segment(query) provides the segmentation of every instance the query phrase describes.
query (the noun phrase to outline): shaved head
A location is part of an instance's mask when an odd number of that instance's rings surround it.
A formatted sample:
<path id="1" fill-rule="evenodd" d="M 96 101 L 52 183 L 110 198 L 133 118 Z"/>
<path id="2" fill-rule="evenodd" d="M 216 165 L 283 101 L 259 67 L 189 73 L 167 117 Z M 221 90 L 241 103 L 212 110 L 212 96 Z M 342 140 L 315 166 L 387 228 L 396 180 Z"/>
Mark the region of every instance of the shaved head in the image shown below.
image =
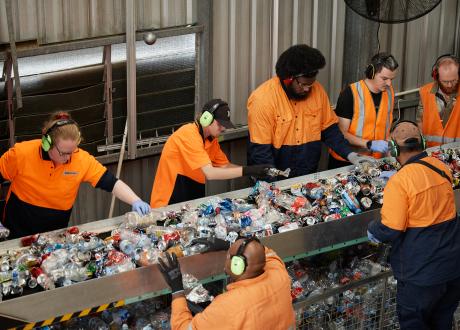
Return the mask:
<path id="1" fill-rule="evenodd" d="M 246 259 L 247 266 L 243 274 L 238 276 L 232 273 L 230 268 L 231 262 L 231 257 L 237 254 L 239 247 L 248 239 L 238 239 L 229 249 L 227 255 L 227 259 L 225 265 L 225 272 L 230 276 L 233 281 L 240 281 L 240 280 L 253 278 L 258 276 L 264 272 L 265 262 L 265 247 L 259 242 L 255 240 L 247 243 L 242 254 Z"/>

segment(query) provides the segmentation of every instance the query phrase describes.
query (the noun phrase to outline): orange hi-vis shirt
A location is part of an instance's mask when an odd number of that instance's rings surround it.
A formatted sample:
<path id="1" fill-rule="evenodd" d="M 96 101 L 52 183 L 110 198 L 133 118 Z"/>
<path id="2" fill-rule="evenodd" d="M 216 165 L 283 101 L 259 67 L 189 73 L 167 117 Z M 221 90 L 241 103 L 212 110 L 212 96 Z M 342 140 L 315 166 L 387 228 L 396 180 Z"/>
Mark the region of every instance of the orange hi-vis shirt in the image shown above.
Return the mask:
<path id="1" fill-rule="evenodd" d="M 390 135 L 390 130 L 393 119 L 394 97 L 394 91 L 392 86 L 386 89 L 382 94 L 378 112 L 377 113 L 372 96 L 363 79 L 350 85 L 354 101 L 353 116 L 349 127 L 348 132 L 353 135 L 366 140 L 388 140 Z M 379 153 L 363 152 L 359 150 L 361 154 L 371 155 L 376 158 L 382 158 L 383 154 Z M 329 150 L 331 155 L 336 159 L 344 161 L 345 160 L 330 149 Z"/>
<path id="2" fill-rule="evenodd" d="M 322 86 L 317 81 L 313 84 L 309 93 L 308 97 L 302 100 L 290 100 L 283 89 L 278 77 L 274 77 L 260 86 L 253 92 L 248 100 L 248 124 L 250 132 L 251 141 L 260 144 L 271 144 L 274 148 L 278 149 L 284 146 L 293 146 L 305 144 L 309 142 L 321 141 L 321 131 L 333 124 L 338 122 L 336 115 L 331 109 L 328 97 Z"/>
<path id="3" fill-rule="evenodd" d="M 7 197 L 3 222 L 7 227 L 11 229 L 15 236 L 47 231 L 67 227 L 73 205 L 78 193 L 79 187 L 82 182 L 89 182 L 94 188 L 107 170 L 107 169 L 85 150 L 77 149 L 67 163 L 55 166 L 41 146 L 41 139 L 17 143 L 0 157 L 0 173 L 3 178 L 11 182 L 10 188 Z"/>
<path id="4" fill-rule="evenodd" d="M 291 287 L 291 281 L 283 262 L 272 250 L 266 248 L 266 259 L 265 272 L 257 277 L 232 283 L 227 286 L 227 291 L 217 296 L 207 308 L 193 317 L 188 308 L 185 297 L 173 299 L 172 306 L 171 325 L 173 330 L 184 330 L 188 329 L 199 330 L 228 330 L 233 329 L 256 330 L 262 329 L 279 330 L 295 329 L 295 320 L 290 291 Z"/>
<path id="5" fill-rule="evenodd" d="M 61 165 L 55 166 L 51 160 L 44 160 L 42 156 L 41 140 L 32 140 L 23 142 L 17 143 L 0 158 L 0 172 L 3 178 L 11 182 L 10 189 L 7 200 L 12 192 L 22 201 L 29 204 L 45 208 L 50 208 L 58 210 L 68 210 L 72 208 L 78 192 L 81 182 L 89 182 L 94 188 L 107 169 L 92 156 L 87 152 L 81 149 L 73 153 L 69 162 Z"/>
<path id="6" fill-rule="evenodd" d="M 421 87 L 419 93 L 423 108 L 423 113 L 422 132 L 427 142 L 427 147 L 438 146 L 442 144 L 460 141 L 460 102 L 456 102 L 445 127 L 443 125 L 438 109 L 436 101 L 436 96 L 434 92 L 432 92 L 435 82 L 431 82 Z"/>
<path id="7" fill-rule="evenodd" d="M 420 286 L 437 285 L 460 277 L 460 223 L 458 222 L 451 173 L 448 166 L 439 160 L 428 156 L 425 151 L 408 160 L 398 172 L 392 176 L 385 187 L 384 193 L 383 206 L 381 210 L 381 220 L 375 220 L 370 223 L 368 229 L 380 242 L 392 244 L 390 260 L 395 278 Z M 429 164 L 427 165 L 417 163 L 419 160 Z"/>
<path id="8" fill-rule="evenodd" d="M 218 167 L 227 165 L 229 162 L 226 156 L 221 149 L 217 138 L 211 140 L 207 139 L 204 140 L 197 123 L 189 123 L 181 127 L 169 137 L 163 149 L 160 159 L 152 189 L 150 204 L 152 208 L 156 208 L 183 201 L 204 197 L 204 189 L 206 178 L 201 168 L 207 164 L 211 164 Z"/>
<path id="9" fill-rule="evenodd" d="M 279 78 L 276 76 L 261 84 L 250 96 L 247 103 L 248 113 L 248 127 L 250 138 L 248 157 L 248 164 L 270 164 L 280 169 L 290 168 L 292 177 L 316 172 L 321 153 L 322 141 L 346 157 L 351 151 L 338 128 L 338 119 L 335 113 L 331 108 L 327 94 L 319 82 L 314 82 L 306 98 L 300 100 L 290 99 L 284 90 Z"/>

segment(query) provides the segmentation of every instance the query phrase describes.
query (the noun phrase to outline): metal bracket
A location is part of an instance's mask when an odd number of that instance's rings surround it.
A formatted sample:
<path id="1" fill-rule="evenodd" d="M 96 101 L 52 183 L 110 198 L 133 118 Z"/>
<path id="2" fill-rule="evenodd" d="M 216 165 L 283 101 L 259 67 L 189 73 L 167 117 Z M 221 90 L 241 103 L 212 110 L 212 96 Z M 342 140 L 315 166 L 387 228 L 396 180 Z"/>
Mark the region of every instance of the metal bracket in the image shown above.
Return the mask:
<path id="1" fill-rule="evenodd" d="M 104 87 L 104 94 L 103 99 L 105 103 L 105 111 L 104 115 L 106 119 L 106 144 L 113 144 L 113 115 L 112 92 L 113 92 L 112 85 L 112 73 L 111 50 L 111 45 L 104 45 L 103 56 L 104 71 L 103 75 Z"/>

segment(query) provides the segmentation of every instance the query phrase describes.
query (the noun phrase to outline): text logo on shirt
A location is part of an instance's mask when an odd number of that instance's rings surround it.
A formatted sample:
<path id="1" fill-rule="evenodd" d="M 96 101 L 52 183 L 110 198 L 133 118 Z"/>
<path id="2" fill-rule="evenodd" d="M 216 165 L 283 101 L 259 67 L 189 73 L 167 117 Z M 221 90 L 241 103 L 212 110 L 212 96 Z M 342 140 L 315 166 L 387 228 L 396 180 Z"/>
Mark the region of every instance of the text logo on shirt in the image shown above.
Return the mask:
<path id="1" fill-rule="evenodd" d="M 79 174 L 79 172 L 75 171 L 64 171 L 63 174 L 65 176 L 75 176 Z"/>

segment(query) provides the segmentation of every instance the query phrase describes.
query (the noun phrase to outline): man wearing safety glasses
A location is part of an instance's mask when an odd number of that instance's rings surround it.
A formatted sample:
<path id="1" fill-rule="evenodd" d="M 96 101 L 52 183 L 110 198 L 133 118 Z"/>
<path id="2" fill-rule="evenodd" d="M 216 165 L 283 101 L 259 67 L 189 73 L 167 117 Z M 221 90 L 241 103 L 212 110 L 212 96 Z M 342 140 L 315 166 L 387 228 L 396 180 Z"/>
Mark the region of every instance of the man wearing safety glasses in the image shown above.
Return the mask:
<path id="1" fill-rule="evenodd" d="M 456 100 L 458 96 L 460 86 L 459 81 L 460 64 L 457 56 L 449 54 L 439 56 L 433 65 L 431 74 L 434 81 L 425 85 L 420 88 L 420 100 L 417 112 L 417 122 L 423 133 L 427 141 L 427 147 L 438 146 L 447 143 L 460 141 L 460 105 Z"/>
<path id="2" fill-rule="evenodd" d="M 270 164 L 274 167 L 283 170 L 291 168 L 291 177 L 303 175 L 316 172 L 321 154 L 321 141 L 334 150 L 337 154 L 355 164 L 365 160 L 371 160 L 370 157 L 361 156 L 351 150 L 343 135 L 339 130 L 337 117 L 331 108 L 328 97 L 324 89 L 316 79 L 318 73 L 325 65 L 325 59 L 319 50 L 300 43 L 291 47 L 281 54 L 276 64 L 276 76 L 260 85 L 250 96 L 247 103 L 248 111 L 248 124 L 250 139 L 248 151 L 248 164 Z"/>

